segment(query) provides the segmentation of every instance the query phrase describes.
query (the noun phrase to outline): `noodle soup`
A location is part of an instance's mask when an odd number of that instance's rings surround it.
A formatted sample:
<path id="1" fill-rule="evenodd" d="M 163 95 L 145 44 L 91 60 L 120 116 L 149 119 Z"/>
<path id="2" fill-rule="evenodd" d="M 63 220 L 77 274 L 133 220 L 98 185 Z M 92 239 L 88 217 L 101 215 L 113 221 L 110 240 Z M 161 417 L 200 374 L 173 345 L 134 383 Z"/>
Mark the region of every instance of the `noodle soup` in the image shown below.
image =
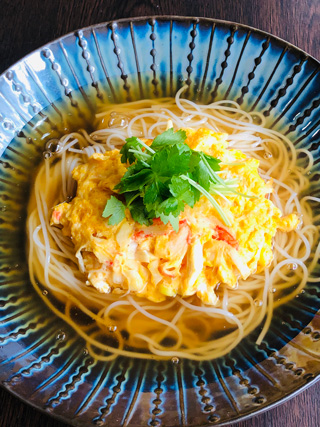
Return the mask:
<path id="1" fill-rule="evenodd" d="M 236 102 L 220 101 L 207 105 L 199 105 L 182 98 L 183 87 L 174 99 L 143 100 L 109 107 L 97 114 L 95 130 L 89 134 L 83 130 L 66 135 L 49 147 L 44 154 L 45 160 L 37 173 L 28 211 L 29 259 L 30 276 L 34 287 L 54 312 L 72 326 L 86 341 L 90 353 L 100 360 L 110 360 L 121 354 L 141 358 L 164 358 L 179 357 L 197 360 L 206 360 L 224 355 L 237 345 L 242 339 L 260 325 L 263 326 L 256 342 L 260 344 L 269 327 L 274 309 L 290 300 L 301 292 L 317 263 L 319 256 L 319 226 L 315 225 L 310 201 L 320 201 L 305 195 L 309 187 L 308 174 L 314 161 L 307 150 L 295 148 L 287 137 L 264 127 L 265 119 L 262 114 L 244 112 Z M 76 186 L 71 174 L 75 167 L 87 162 L 91 155 L 121 148 L 128 137 L 137 136 L 141 138 L 153 139 L 168 128 L 168 120 L 175 130 L 190 128 L 196 130 L 202 128 L 226 133 L 229 148 L 239 150 L 248 157 L 259 161 L 259 174 L 264 181 L 272 180 L 273 192 L 268 195 L 273 204 L 285 215 L 296 214 L 301 220 L 297 229 L 288 233 L 278 231 L 273 241 L 273 261 L 264 271 L 253 273 L 245 280 L 239 279 L 237 285 L 231 288 L 222 282 L 216 286 L 217 303 L 213 305 L 206 304 L 195 295 L 186 296 L 169 296 L 164 301 L 156 302 L 137 297 L 132 292 L 110 293 L 101 293 L 87 282 L 88 278 L 79 264 L 72 240 L 59 229 L 49 225 L 53 207 L 63 202 L 72 200 L 76 193 Z"/>

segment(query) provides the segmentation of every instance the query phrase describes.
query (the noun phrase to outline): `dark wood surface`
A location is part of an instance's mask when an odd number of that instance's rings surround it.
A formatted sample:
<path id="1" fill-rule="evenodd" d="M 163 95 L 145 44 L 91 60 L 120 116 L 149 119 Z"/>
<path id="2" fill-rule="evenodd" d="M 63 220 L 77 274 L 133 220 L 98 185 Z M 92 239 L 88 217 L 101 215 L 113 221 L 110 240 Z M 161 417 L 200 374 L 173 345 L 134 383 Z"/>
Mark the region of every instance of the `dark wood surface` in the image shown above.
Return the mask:
<path id="1" fill-rule="evenodd" d="M 138 16 L 163 15 L 203 16 L 244 23 L 272 33 L 298 46 L 320 60 L 320 0 L 157 0 L 142 1 L 138 0 L 0 0 L 0 73 L 28 53 L 53 39 L 73 30 L 95 23 L 121 18 Z M 318 403 L 320 394 L 320 381 L 302 393 L 282 405 L 251 419 L 235 424 L 236 427 L 320 427 L 320 412 Z M 0 389 L 0 427 L 64 427 L 64 424 L 39 412 Z"/>

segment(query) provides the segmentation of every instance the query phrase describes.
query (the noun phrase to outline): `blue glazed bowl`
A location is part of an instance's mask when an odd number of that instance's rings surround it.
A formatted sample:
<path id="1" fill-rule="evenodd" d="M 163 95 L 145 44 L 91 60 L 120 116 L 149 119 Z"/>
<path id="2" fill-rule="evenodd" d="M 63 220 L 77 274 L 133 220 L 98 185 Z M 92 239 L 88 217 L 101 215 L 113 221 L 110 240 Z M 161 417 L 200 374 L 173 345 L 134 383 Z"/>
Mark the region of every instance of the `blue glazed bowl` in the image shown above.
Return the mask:
<path id="1" fill-rule="evenodd" d="M 120 102 L 145 98 L 172 96 L 185 83 L 189 86 L 188 97 L 203 103 L 221 99 L 236 99 L 246 110 L 264 112 L 269 127 L 287 134 L 297 146 L 309 149 L 316 160 L 311 175 L 310 194 L 319 197 L 320 127 L 319 115 L 320 97 L 320 66 L 317 61 L 293 46 L 268 34 L 243 25 L 201 18 L 156 17 L 143 18 L 99 24 L 62 37 L 27 56 L 0 76 L 0 379 L 5 388 L 36 407 L 56 416 L 73 425 L 172 426 L 194 426 L 219 425 L 244 418 L 266 409 L 301 390 L 316 379 L 320 372 L 320 290 L 315 283 L 308 283 L 303 295 L 276 311 L 269 331 L 261 345 L 255 345 L 256 333 L 251 334 L 227 356 L 204 362 L 183 361 L 179 363 L 137 360 L 121 357 L 108 364 L 93 360 L 85 349 L 85 344 L 70 327 L 52 313 L 34 291 L 29 281 L 25 245 L 25 223 L 30 181 L 36 165 L 40 162 L 46 140 L 83 125 L 89 127 L 94 111 L 104 102 Z"/>

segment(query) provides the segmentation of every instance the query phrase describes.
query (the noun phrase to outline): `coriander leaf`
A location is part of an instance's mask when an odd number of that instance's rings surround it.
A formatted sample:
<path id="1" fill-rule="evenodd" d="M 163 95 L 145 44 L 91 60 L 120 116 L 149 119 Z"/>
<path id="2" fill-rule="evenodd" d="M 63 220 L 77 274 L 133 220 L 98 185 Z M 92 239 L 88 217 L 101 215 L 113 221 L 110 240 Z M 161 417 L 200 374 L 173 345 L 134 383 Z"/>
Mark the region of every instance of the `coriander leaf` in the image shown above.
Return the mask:
<path id="1" fill-rule="evenodd" d="M 172 145 L 178 143 L 183 143 L 186 139 L 186 132 L 182 130 L 180 130 L 176 132 L 174 132 L 173 128 L 171 128 L 159 135 L 154 139 L 152 143 L 151 148 L 158 148 L 163 147 L 168 145 Z"/>
<path id="2" fill-rule="evenodd" d="M 171 195 L 170 194 L 168 190 L 168 186 L 160 181 L 154 180 L 151 184 L 145 187 L 144 201 L 145 205 L 148 205 L 160 202 L 164 199 Z"/>
<path id="3" fill-rule="evenodd" d="M 145 185 L 152 181 L 152 177 L 153 175 L 151 170 L 149 169 L 143 169 L 136 173 L 127 177 L 124 176 L 121 180 L 119 184 L 117 184 L 114 188 L 119 191 L 120 194 L 127 192 L 136 191 L 142 189 L 144 185 Z"/>
<path id="4" fill-rule="evenodd" d="M 129 207 L 130 212 L 133 219 L 135 221 L 141 224 L 150 225 L 152 224 L 152 219 L 148 218 L 148 212 L 147 212 L 143 202 L 143 200 L 140 196 L 140 198 L 135 199 Z"/>
<path id="5" fill-rule="evenodd" d="M 200 155 L 201 154 L 197 151 L 192 150 L 192 155 L 191 155 L 189 167 L 190 167 L 190 172 L 192 172 L 198 165 L 201 159 Z"/>
<path id="6" fill-rule="evenodd" d="M 204 157 L 207 161 L 209 163 L 210 167 L 213 171 L 220 171 L 220 166 L 221 160 L 218 159 L 206 154 L 202 152 L 201 153 L 201 157 Z"/>
<path id="7" fill-rule="evenodd" d="M 206 190 L 209 190 L 210 186 L 210 175 L 207 167 L 201 158 L 198 164 L 194 169 L 192 173 L 192 179 L 198 183 L 202 187 Z"/>
<path id="8" fill-rule="evenodd" d="M 188 192 L 183 193 L 179 199 L 184 202 L 188 205 L 193 208 L 195 204 L 196 200 L 194 193 L 192 190 L 186 191 Z M 181 209 L 182 211 L 184 210 L 182 209 Z"/>
<path id="9" fill-rule="evenodd" d="M 190 168 L 192 172 L 192 176 L 193 180 L 200 184 L 204 189 L 209 190 L 210 186 L 210 180 L 215 184 L 222 181 L 219 177 L 215 172 L 220 170 L 220 165 L 219 167 L 220 160 L 206 154 L 200 151 L 193 151 L 192 156 L 190 160 Z"/>
<path id="10" fill-rule="evenodd" d="M 195 196 L 191 186 L 189 182 L 178 177 L 174 176 L 171 181 L 171 182 L 169 186 L 171 194 L 176 197 L 179 201 L 187 203 L 189 206 L 193 207 L 195 203 Z M 179 210 L 183 210 L 183 207 L 182 209 Z"/>
<path id="11" fill-rule="evenodd" d="M 179 218 L 177 217 L 175 217 L 171 214 L 167 215 L 163 214 L 160 214 L 160 218 L 164 224 L 168 224 L 166 223 L 170 222 L 174 230 L 177 232 L 179 231 Z"/>
<path id="12" fill-rule="evenodd" d="M 131 164 L 135 162 L 137 159 L 147 163 L 152 156 L 148 153 L 154 154 L 154 150 L 153 150 L 146 144 L 143 141 L 136 137 L 131 137 L 126 139 L 126 142 L 119 152 L 122 154 L 121 161 L 122 163 L 126 163 L 127 161 Z M 144 147 L 146 151 L 142 151 L 142 147 Z M 147 151 L 150 153 L 145 152 Z"/>
<path id="13" fill-rule="evenodd" d="M 122 163 L 126 163 L 127 161 L 131 164 L 135 162 L 136 158 L 135 154 L 130 152 L 129 150 L 132 149 L 139 151 L 141 150 L 141 146 L 139 138 L 136 137 L 126 138 L 126 144 L 124 144 L 120 151 L 120 154 L 122 154 L 121 161 Z"/>
<path id="14" fill-rule="evenodd" d="M 143 202 L 147 205 L 155 203 L 159 195 L 158 187 L 157 186 L 156 182 L 152 182 L 149 186 L 146 187 L 145 192 L 143 199 Z"/>
<path id="15" fill-rule="evenodd" d="M 139 150 L 129 149 L 129 153 L 133 154 L 137 160 L 139 160 L 145 167 L 149 167 L 149 163 L 148 162 L 150 161 L 151 157 L 150 155 L 146 153 L 141 150 Z"/>
<path id="16" fill-rule="evenodd" d="M 181 209 L 179 209 L 179 201 L 177 198 L 173 197 L 169 197 L 169 198 L 162 202 L 157 208 L 157 212 L 159 212 L 161 214 L 169 215 L 171 212 L 172 214 L 176 213 L 177 215 L 173 215 L 175 216 L 179 215 Z M 182 206 L 180 205 L 181 206 L 183 210 L 184 205 L 182 202 Z"/>
<path id="17" fill-rule="evenodd" d="M 171 175 L 168 173 L 166 168 L 162 168 L 167 164 L 168 160 L 168 150 L 164 149 L 163 150 L 156 152 L 156 153 L 153 157 L 151 163 L 151 170 L 160 176 L 166 175 L 165 176 Z"/>
<path id="18" fill-rule="evenodd" d="M 197 189 L 194 187 L 192 187 L 192 191 L 194 199 L 194 204 L 198 201 L 199 201 L 201 196 L 201 192 Z M 194 206 L 189 205 L 192 207 Z"/>
<path id="19" fill-rule="evenodd" d="M 136 174 L 142 170 L 146 169 L 145 165 L 141 161 L 137 161 L 137 162 L 133 164 L 129 167 L 128 167 L 126 172 L 123 176 L 121 180 L 125 179 L 135 174 Z M 118 183 L 117 186 L 119 185 Z"/>
<path id="20" fill-rule="evenodd" d="M 125 205 L 119 200 L 114 196 L 111 196 L 106 205 L 102 214 L 102 217 L 106 218 L 109 217 L 108 222 L 109 225 L 114 225 L 120 223 L 125 217 Z"/>
<path id="21" fill-rule="evenodd" d="M 159 181 L 154 180 L 151 184 L 145 187 L 145 192 L 143 197 L 143 201 L 145 205 L 149 205 L 157 202 L 161 202 L 162 200 L 162 194 L 166 192 L 167 187 L 166 185 Z"/>
<path id="22" fill-rule="evenodd" d="M 138 191 L 131 191 L 133 192 L 128 192 L 124 193 L 124 195 L 127 207 L 128 208 L 135 199 L 140 196 L 140 192 Z"/>
<path id="23" fill-rule="evenodd" d="M 155 153 L 151 161 L 151 168 L 158 176 L 165 177 L 170 177 L 174 175 L 178 175 L 187 172 L 189 169 L 189 164 L 191 156 L 191 151 L 189 147 L 183 144 L 178 144 L 176 145 L 167 147 Z"/>
<path id="24" fill-rule="evenodd" d="M 191 188 L 190 184 L 185 180 L 182 179 L 176 176 L 174 176 L 171 181 L 170 185 L 169 186 L 170 191 L 173 196 L 179 197 L 186 192 Z"/>
<path id="25" fill-rule="evenodd" d="M 201 158 L 201 161 L 205 166 L 212 182 L 216 184 L 221 181 L 221 180 L 217 174 L 214 172 L 220 170 L 219 162 L 221 162 L 219 160 L 207 155 L 202 152 L 199 153 L 199 154 Z"/>
<path id="26" fill-rule="evenodd" d="M 231 224 L 228 218 L 217 202 L 211 194 L 202 187 L 196 182 L 188 176 L 186 175 L 181 175 L 181 178 L 187 180 L 191 185 L 199 190 L 211 203 L 215 208 L 221 217 L 224 222 L 227 226 L 230 226 Z"/>
<path id="27" fill-rule="evenodd" d="M 224 222 L 228 225 L 229 221 L 225 214 L 209 191 L 221 197 L 234 193 L 238 194 L 231 184 L 220 177 L 216 172 L 220 170 L 219 160 L 200 151 L 194 151 L 185 143 L 186 137 L 186 132 L 182 130 L 175 132 L 171 128 L 154 139 L 152 145 L 150 146 L 138 138 L 134 137 L 128 138 L 125 145 L 121 150 L 121 161 L 131 164 L 119 183 L 114 187 L 120 194 L 124 194 L 127 206 L 134 220 L 142 224 L 152 224 L 152 218 L 160 217 L 166 225 L 169 221 L 177 232 L 179 225 L 178 215 L 184 210 L 185 204 L 193 207 L 202 194 L 212 203 Z M 107 203 L 104 214 L 113 215 Z M 109 221 L 117 221 L 112 217 Z M 126 207 L 122 205 L 123 211 Z"/>

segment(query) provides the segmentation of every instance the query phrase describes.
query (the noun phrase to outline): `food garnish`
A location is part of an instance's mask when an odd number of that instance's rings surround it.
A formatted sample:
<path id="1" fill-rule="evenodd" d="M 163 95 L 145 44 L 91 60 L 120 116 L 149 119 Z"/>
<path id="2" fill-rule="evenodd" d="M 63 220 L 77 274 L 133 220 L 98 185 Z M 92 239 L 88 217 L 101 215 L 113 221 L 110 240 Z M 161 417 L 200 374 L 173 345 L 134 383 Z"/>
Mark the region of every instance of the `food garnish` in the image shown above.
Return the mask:
<path id="1" fill-rule="evenodd" d="M 171 128 L 155 138 L 150 146 L 137 137 L 126 138 L 126 143 L 121 150 L 121 162 L 130 164 L 122 179 L 113 189 L 125 198 L 121 200 L 114 196 L 109 199 L 102 214 L 105 218 L 109 217 L 108 224 L 113 225 L 119 223 L 125 218 L 125 208 L 128 208 L 133 219 L 140 224 L 151 225 L 154 218 L 160 218 L 164 224 L 170 223 L 176 232 L 179 228 L 179 214 L 183 211 L 186 204 L 193 207 L 203 194 L 215 208 L 225 225 L 230 226 L 230 221 L 215 199 L 213 195 L 220 196 L 233 194 L 243 195 L 235 191 L 237 180 L 233 179 L 225 180 L 216 173 L 220 171 L 220 160 L 202 152 L 193 150 L 185 143 L 187 136 L 184 130 L 175 131 Z M 252 196 L 242 195 L 248 197 Z"/>

